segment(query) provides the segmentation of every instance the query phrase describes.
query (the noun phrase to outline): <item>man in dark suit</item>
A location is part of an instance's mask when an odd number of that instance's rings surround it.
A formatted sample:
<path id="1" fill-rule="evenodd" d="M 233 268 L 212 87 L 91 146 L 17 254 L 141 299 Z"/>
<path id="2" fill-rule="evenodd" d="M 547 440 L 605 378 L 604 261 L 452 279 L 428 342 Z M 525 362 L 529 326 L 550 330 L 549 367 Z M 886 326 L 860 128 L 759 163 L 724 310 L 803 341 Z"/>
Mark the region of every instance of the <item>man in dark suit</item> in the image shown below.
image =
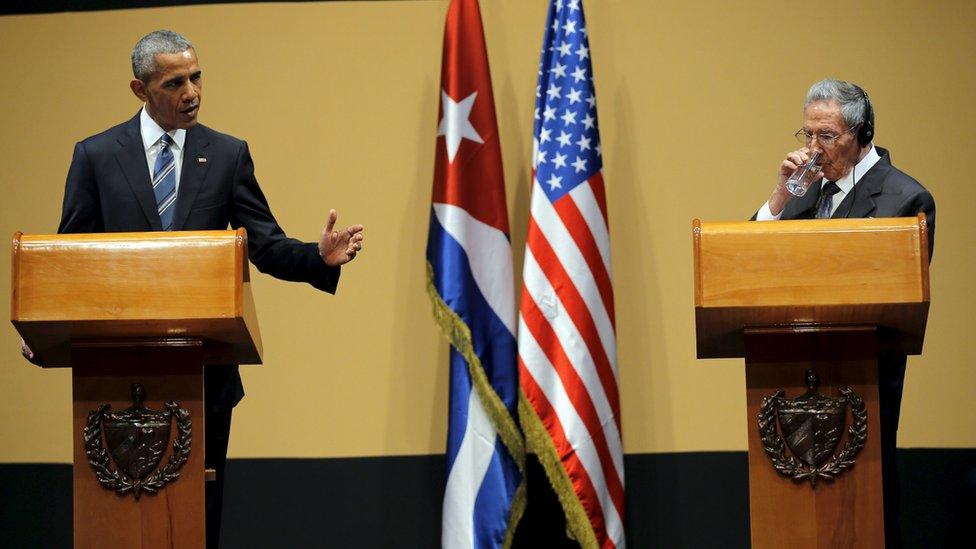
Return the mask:
<path id="1" fill-rule="evenodd" d="M 905 217 L 925 213 L 927 222 L 929 259 L 934 249 L 935 205 L 932 195 L 917 181 L 892 165 L 888 151 L 874 145 L 874 111 L 868 95 L 862 88 L 849 82 L 827 79 L 812 85 L 805 98 L 803 127 L 795 134 L 803 147 L 787 154 L 780 167 L 778 184 L 768 200 L 752 219 L 762 220 L 829 218 Z M 906 362 L 906 355 L 886 352 L 879 355 L 879 394 L 885 514 L 885 534 L 887 547 L 901 547 L 899 512 L 900 499 L 896 463 L 896 439 Z M 821 171 L 804 196 L 797 198 L 786 187 L 789 176 L 819 151 Z"/>
<path id="2" fill-rule="evenodd" d="M 76 144 L 67 178 L 59 233 L 77 233 L 179 230 L 208 230 L 244 227 L 247 231 L 250 258 L 260 271 L 284 280 L 306 282 L 318 289 L 334 294 L 342 265 L 354 259 L 363 246 L 362 225 L 334 230 L 337 215 L 333 209 L 318 243 L 304 243 L 287 237 L 273 216 L 254 175 L 254 168 L 246 142 L 197 124 L 201 98 L 202 74 L 191 42 L 171 31 L 156 31 L 139 40 L 132 52 L 133 79 L 129 88 L 145 105 L 132 119 Z M 237 365 L 205 367 L 206 467 L 217 470 L 217 480 L 207 486 L 207 546 L 218 546 L 224 468 L 232 409 L 244 395 Z"/>

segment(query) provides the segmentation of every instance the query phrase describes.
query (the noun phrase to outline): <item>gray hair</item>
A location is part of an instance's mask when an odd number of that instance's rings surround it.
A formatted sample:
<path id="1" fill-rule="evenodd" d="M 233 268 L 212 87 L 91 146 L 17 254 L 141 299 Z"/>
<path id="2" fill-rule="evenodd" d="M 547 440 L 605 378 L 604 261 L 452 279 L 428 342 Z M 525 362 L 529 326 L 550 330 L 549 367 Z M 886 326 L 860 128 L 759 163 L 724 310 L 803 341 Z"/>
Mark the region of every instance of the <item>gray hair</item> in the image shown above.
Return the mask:
<path id="1" fill-rule="evenodd" d="M 812 85 L 807 93 L 804 104 L 804 110 L 816 101 L 837 101 L 841 106 L 842 115 L 848 127 L 852 129 L 857 126 L 863 125 L 867 120 L 867 93 L 861 88 L 851 82 L 827 78 Z"/>
<path id="2" fill-rule="evenodd" d="M 181 53 L 193 47 L 192 43 L 180 34 L 167 30 L 158 30 L 150 33 L 139 40 L 133 48 L 131 56 L 133 75 L 142 82 L 147 83 L 152 75 L 156 70 L 155 55 L 160 54 L 166 54 Z"/>

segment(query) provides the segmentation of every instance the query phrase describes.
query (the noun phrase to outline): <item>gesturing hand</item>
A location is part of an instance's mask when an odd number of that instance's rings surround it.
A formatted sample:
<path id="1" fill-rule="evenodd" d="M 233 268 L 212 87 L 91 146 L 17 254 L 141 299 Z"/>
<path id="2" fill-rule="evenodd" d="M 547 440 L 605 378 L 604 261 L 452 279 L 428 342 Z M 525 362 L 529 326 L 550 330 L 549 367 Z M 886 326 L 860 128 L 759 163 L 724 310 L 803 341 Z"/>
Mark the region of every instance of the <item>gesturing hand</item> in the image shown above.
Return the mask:
<path id="1" fill-rule="evenodd" d="M 319 253 L 326 265 L 333 267 L 342 265 L 354 259 L 363 246 L 363 225 L 353 225 L 338 231 L 333 230 L 337 217 L 337 210 L 331 209 L 329 215 L 329 220 L 321 235 L 320 241 L 318 245 Z"/>

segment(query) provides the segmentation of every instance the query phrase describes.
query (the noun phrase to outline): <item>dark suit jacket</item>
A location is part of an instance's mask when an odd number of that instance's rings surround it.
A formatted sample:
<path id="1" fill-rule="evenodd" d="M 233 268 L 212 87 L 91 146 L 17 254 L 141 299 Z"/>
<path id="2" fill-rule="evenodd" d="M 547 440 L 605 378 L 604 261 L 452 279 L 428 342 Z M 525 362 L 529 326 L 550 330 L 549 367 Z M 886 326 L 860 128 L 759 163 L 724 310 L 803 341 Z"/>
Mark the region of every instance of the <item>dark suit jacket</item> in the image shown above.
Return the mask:
<path id="1" fill-rule="evenodd" d="M 928 229 L 929 257 L 931 261 L 934 245 L 935 221 L 935 204 L 932 195 L 917 181 L 892 165 L 889 152 L 884 148 L 875 147 L 881 159 L 860 178 L 858 182 L 837 208 L 831 218 L 903 217 L 926 213 Z M 815 217 L 815 207 L 820 194 L 818 187 L 815 192 L 809 192 L 804 196 L 790 201 L 784 208 L 781 219 L 811 219 Z"/>
<path id="2" fill-rule="evenodd" d="M 260 271 L 284 280 L 306 282 L 323 291 L 334 294 L 341 269 L 327 267 L 319 256 L 317 245 L 288 238 L 276 221 L 254 176 L 254 167 L 246 142 L 198 124 L 187 130 L 174 219 L 174 230 L 219 230 L 243 227 L 247 230 L 249 258 Z M 132 232 L 161 230 L 137 113 L 132 119 L 76 144 L 67 178 L 59 233 Z M 208 366 L 205 370 L 208 405 L 232 407 L 244 396 L 237 366 Z"/>

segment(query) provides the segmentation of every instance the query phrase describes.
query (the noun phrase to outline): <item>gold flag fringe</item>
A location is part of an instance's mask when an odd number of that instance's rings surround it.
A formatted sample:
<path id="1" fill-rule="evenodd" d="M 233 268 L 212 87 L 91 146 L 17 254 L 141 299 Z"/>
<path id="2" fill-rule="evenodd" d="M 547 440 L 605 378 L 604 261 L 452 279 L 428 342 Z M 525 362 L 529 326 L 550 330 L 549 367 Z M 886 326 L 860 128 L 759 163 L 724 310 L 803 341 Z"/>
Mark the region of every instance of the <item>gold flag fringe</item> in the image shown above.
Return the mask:
<path id="1" fill-rule="evenodd" d="M 518 525 L 524 513 L 527 503 L 526 487 L 527 483 L 525 476 L 523 467 L 521 470 L 523 473 L 520 483 L 513 498 L 506 535 L 503 542 L 503 549 L 510 549 Z"/>
<path id="2" fill-rule="evenodd" d="M 571 481 L 561 462 L 553 441 L 534 408 L 521 389 L 518 410 L 521 425 L 526 437 L 527 450 L 536 454 L 563 509 L 567 524 L 567 534 L 581 545 L 581 549 L 596 549 L 600 547 L 591 523 L 574 489 Z"/>
<path id="3" fill-rule="evenodd" d="M 512 502 L 504 545 L 506 549 L 511 545 L 515 530 L 524 512 L 526 503 L 525 458 L 525 443 L 522 435 L 513 418 L 490 383 L 478 356 L 474 351 L 470 330 L 466 324 L 443 300 L 434 285 L 432 265 L 427 261 L 427 291 L 432 304 L 434 319 L 450 343 L 466 360 L 473 385 L 496 431 L 522 473 L 522 478 Z"/>

